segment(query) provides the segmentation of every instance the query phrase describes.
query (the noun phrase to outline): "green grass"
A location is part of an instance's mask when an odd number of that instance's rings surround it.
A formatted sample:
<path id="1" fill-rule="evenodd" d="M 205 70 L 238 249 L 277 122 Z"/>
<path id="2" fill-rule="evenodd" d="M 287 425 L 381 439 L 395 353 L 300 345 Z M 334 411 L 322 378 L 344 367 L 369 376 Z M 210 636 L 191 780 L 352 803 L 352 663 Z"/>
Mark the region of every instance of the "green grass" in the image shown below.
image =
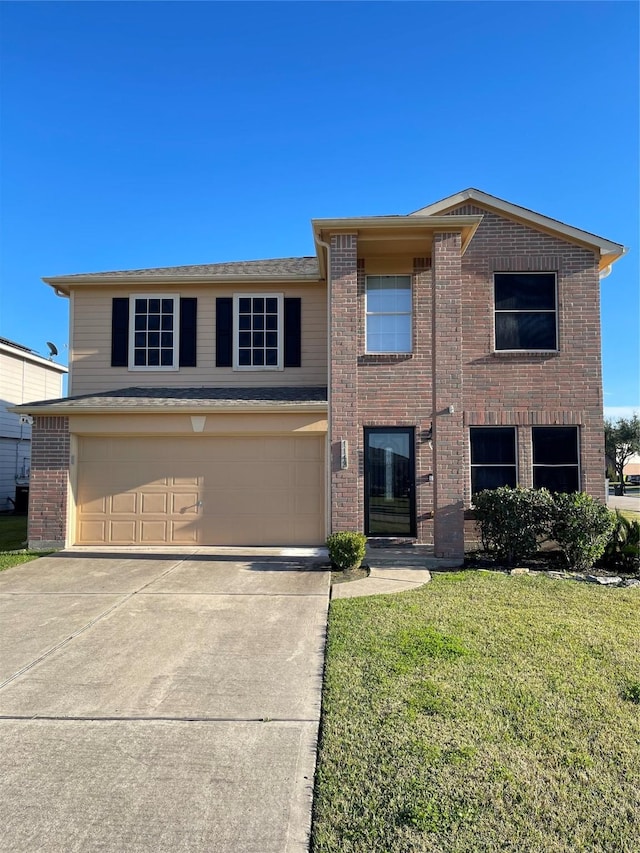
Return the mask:
<path id="1" fill-rule="evenodd" d="M 633 589 L 607 589 L 533 575 L 516 577 L 490 572 L 437 573 L 429 586 L 400 595 L 338 600 L 331 604 L 321 737 L 314 809 L 313 853 L 490 853 L 497 850 L 525 853 L 635 853 L 640 832 L 640 593 Z"/>
<path id="2" fill-rule="evenodd" d="M 0 515 L 0 571 L 32 560 L 46 552 L 27 551 L 19 554 L 5 553 L 25 548 L 27 536 L 27 516 L 13 515 Z"/>

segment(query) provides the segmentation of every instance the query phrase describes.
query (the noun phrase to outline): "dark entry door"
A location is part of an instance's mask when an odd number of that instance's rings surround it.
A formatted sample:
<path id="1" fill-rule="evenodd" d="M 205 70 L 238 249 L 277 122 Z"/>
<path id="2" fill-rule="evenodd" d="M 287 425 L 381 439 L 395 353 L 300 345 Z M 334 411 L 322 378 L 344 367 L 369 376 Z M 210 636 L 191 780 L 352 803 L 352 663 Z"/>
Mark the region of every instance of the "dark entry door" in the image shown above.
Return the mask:
<path id="1" fill-rule="evenodd" d="M 414 454 L 414 428 L 395 428 L 377 427 L 365 429 L 365 534 L 372 536 L 415 536 L 415 477 Z"/>

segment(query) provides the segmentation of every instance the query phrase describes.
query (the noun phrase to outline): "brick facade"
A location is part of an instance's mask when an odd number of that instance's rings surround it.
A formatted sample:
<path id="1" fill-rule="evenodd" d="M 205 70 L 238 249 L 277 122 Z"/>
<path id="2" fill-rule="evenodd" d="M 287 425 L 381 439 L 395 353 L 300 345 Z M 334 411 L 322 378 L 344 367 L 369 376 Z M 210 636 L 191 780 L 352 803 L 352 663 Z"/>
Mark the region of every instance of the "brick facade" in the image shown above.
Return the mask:
<path id="1" fill-rule="evenodd" d="M 55 416 L 34 417 L 32 438 L 31 473 L 30 481 L 28 539 L 30 548 L 40 549 L 65 547 L 66 541 L 67 511 L 67 498 L 70 442 L 68 418 Z"/>
<path id="2" fill-rule="evenodd" d="M 364 429 L 369 426 L 412 427 L 415 432 L 417 542 L 434 542 L 437 556 L 462 557 L 464 550 L 464 511 L 471 503 L 469 427 L 473 425 L 515 425 L 517 434 L 519 484 L 532 486 L 532 425 L 576 425 L 579 429 L 581 488 L 599 499 L 603 499 L 603 429 L 600 342 L 598 257 L 593 250 L 566 241 L 469 203 L 449 212 L 484 216 L 464 255 L 459 232 L 435 233 L 422 258 L 413 258 L 413 349 L 412 354 L 367 355 L 365 336 L 365 280 L 369 260 L 359 257 L 357 234 L 333 235 L 331 242 L 330 269 L 331 340 L 330 353 L 331 530 L 364 529 Z M 558 352 L 498 352 L 494 351 L 493 272 L 555 272 L 557 277 Z M 340 469 L 340 440 L 349 442 L 349 469 Z"/>
<path id="3" fill-rule="evenodd" d="M 453 214 L 482 214 L 484 218 L 462 259 L 463 381 L 465 427 L 475 424 L 516 425 L 519 451 L 519 483 L 525 487 L 532 485 L 531 425 L 577 425 L 579 429 L 581 488 L 599 500 L 604 498 L 603 412 L 600 325 L 600 287 L 597 256 L 592 250 L 571 244 L 474 205 L 465 205 L 449 212 Z M 558 293 L 558 353 L 493 353 L 493 272 L 556 272 Z M 467 476 L 464 502 L 470 502 L 470 483 Z M 466 450 L 465 470 L 469 469 L 470 461 Z"/>

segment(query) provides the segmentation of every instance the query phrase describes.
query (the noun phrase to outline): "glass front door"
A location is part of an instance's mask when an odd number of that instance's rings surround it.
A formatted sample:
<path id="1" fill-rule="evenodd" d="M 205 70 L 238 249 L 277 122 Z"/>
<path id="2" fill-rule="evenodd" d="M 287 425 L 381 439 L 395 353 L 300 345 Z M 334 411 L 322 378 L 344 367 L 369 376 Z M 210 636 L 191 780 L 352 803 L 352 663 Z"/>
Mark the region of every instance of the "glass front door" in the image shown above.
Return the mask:
<path id="1" fill-rule="evenodd" d="M 365 428 L 365 534 L 371 536 L 415 536 L 415 503 L 414 428 L 384 428 Z"/>

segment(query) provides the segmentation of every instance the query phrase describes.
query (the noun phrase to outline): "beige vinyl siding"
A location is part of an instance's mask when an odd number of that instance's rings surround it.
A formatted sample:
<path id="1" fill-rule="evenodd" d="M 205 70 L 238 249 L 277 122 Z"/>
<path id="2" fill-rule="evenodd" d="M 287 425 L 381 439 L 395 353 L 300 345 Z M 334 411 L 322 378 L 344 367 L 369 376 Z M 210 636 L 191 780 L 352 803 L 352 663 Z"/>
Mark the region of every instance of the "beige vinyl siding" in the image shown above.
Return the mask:
<path id="1" fill-rule="evenodd" d="M 185 286 L 167 285 L 164 289 L 157 284 L 144 287 L 139 284 L 123 287 L 76 290 L 73 297 L 74 323 L 70 395 L 93 393 L 132 386 L 143 387 L 239 386 L 321 386 L 327 384 L 327 337 L 326 292 L 322 284 L 289 285 L 285 284 L 264 286 L 254 282 L 248 284 L 217 286 L 208 284 Z M 215 363 L 215 301 L 217 297 L 230 297 L 237 293 L 284 293 L 285 297 L 299 297 L 302 301 L 302 367 L 286 368 L 282 371 L 250 370 L 235 371 L 231 368 L 216 368 Z M 174 371 L 134 370 L 110 367 L 112 298 L 146 292 L 152 293 L 167 292 L 198 299 L 197 366 Z"/>

